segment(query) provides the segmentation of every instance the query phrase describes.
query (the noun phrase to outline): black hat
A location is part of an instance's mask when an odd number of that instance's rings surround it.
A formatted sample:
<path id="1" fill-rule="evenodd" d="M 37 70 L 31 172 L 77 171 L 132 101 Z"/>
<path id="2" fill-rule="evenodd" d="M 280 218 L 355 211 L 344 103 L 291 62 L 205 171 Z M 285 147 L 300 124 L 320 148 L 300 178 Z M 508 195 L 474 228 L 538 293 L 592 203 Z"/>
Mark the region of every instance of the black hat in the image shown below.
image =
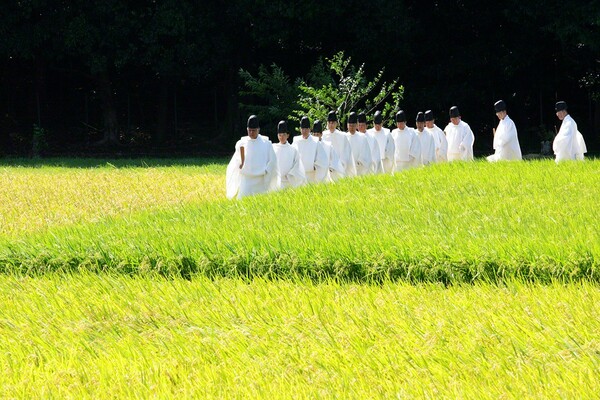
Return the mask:
<path id="1" fill-rule="evenodd" d="M 278 135 L 280 133 L 288 133 L 288 130 L 287 123 L 285 120 L 281 120 L 278 124 L 277 131 Z"/>
<path id="2" fill-rule="evenodd" d="M 427 110 L 424 115 L 425 119 L 425 121 L 433 121 L 435 119 L 432 110 Z"/>
<path id="3" fill-rule="evenodd" d="M 312 132 L 315 133 L 322 133 L 323 129 L 322 128 L 322 124 L 320 120 L 315 120 L 313 124 L 313 127 Z"/>
<path id="4" fill-rule="evenodd" d="M 357 119 L 357 114 L 355 112 L 351 112 L 348 117 L 348 124 L 356 124 L 358 122 Z"/>
<path id="5" fill-rule="evenodd" d="M 251 115 L 248 119 L 247 124 L 247 128 L 252 129 L 258 129 L 259 127 L 259 121 L 257 116 L 255 115 Z"/>
<path id="6" fill-rule="evenodd" d="M 360 112 L 358 115 L 358 122 L 361 123 L 365 123 L 367 122 L 366 118 L 366 114 L 364 112 Z"/>
<path id="7" fill-rule="evenodd" d="M 307 116 L 303 116 L 301 119 L 300 124 L 300 128 L 303 129 L 310 129 L 310 122 L 308 117 Z"/>
<path id="8" fill-rule="evenodd" d="M 333 121 L 337 122 L 337 116 L 335 111 L 330 111 L 328 114 L 327 120 L 328 122 Z"/>
<path id="9" fill-rule="evenodd" d="M 416 122 L 425 122 L 425 117 L 423 112 L 418 112 L 416 119 Z"/>
<path id="10" fill-rule="evenodd" d="M 555 110 L 556 112 L 561 111 L 566 111 L 567 109 L 567 105 L 565 101 L 558 101 L 555 106 Z"/>
<path id="11" fill-rule="evenodd" d="M 396 117 L 395 118 L 396 122 L 406 122 L 407 120 L 405 114 L 406 113 L 402 110 L 401 110 L 396 113 Z"/>
<path id="12" fill-rule="evenodd" d="M 374 117 L 374 124 L 382 124 L 383 120 L 383 117 L 381 111 L 379 111 L 379 110 L 375 112 Z"/>
<path id="13" fill-rule="evenodd" d="M 452 106 L 449 111 L 450 118 L 455 118 L 460 116 L 460 114 L 459 110 L 457 106 Z"/>
<path id="14" fill-rule="evenodd" d="M 497 113 L 502 111 L 506 111 L 506 103 L 502 100 L 498 100 L 494 105 L 495 112 Z"/>

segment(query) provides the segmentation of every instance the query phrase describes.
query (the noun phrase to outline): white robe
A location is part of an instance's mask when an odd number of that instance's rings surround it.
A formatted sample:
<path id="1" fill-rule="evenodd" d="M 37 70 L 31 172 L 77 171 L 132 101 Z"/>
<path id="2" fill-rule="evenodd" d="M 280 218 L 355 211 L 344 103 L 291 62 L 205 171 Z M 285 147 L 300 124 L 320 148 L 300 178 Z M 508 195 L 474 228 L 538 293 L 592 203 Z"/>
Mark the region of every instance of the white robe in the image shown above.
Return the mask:
<path id="1" fill-rule="evenodd" d="M 395 143 L 395 171 L 398 171 L 422 165 L 421 164 L 421 155 L 420 142 L 417 135 L 413 129 L 409 127 L 405 127 L 405 129 L 401 130 L 397 128 L 392 131 L 391 134 Z"/>
<path id="2" fill-rule="evenodd" d="M 326 142 L 320 141 L 320 143 L 327 157 L 329 167 L 328 171 L 329 173 L 325 181 L 328 182 L 332 182 L 340 179 L 345 176 L 345 170 L 339 159 L 339 157 L 331 144 Z"/>
<path id="3" fill-rule="evenodd" d="M 301 136 L 294 136 L 292 146 L 298 150 L 303 165 L 306 178 L 308 183 L 316 183 L 326 181 L 328 181 L 329 169 L 329 164 L 327 155 L 322 145 L 317 139 L 312 136 L 308 136 L 306 139 Z"/>
<path id="4" fill-rule="evenodd" d="M 372 169 L 372 155 L 370 146 L 366 135 L 357 131 L 353 134 L 350 134 L 350 132 L 346 132 L 351 148 L 356 167 L 356 175 L 366 175 L 370 173 Z"/>
<path id="5" fill-rule="evenodd" d="M 271 142 L 263 136 L 259 136 L 255 140 L 247 136 L 242 138 L 236 143 L 235 152 L 227 168 L 226 177 L 226 197 L 231 199 L 236 197 L 240 199 L 244 197 L 277 189 L 278 180 L 277 159 Z M 244 156 L 245 160 L 241 169 L 240 166 L 242 164 L 241 151 L 242 146 L 244 149 Z"/>
<path id="6" fill-rule="evenodd" d="M 433 128 L 426 128 L 424 129 L 431 133 L 435 140 L 436 150 L 436 162 L 442 162 L 447 161 L 448 146 L 448 142 L 444 131 L 434 124 Z"/>
<path id="7" fill-rule="evenodd" d="M 448 161 L 461 160 L 466 161 L 473 160 L 473 153 L 474 135 L 469 125 L 461 120 L 458 125 L 455 125 L 451 122 L 446 126 L 445 131 L 448 143 L 448 151 L 447 155 Z"/>
<path id="8" fill-rule="evenodd" d="M 282 189 L 290 187 L 297 187 L 306 183 L 306 178 L 303 165 L 298 150 L 287 142 L 284 144 L 277 143 L 272 145 L 277 158 L 277 162 L 280 181 L 278 186 Z"/>
<path id="9" fill-rule="evenodd" d="M 556 161 L 557 163 L 564 160 L 583 160 L 585 154 L 587 150 L 583 137 L 578 130 L 577 125 L 573 118 L 567 114 L 563 120 L 559 131 L 553 142 L 553 150 L 556 156 Z"/>
<path id="10" fill-rule="evenodd" d="M 393 173 L 395 165 L 394 156 L 395 158 L 395 143 L 389 129 L 383 128 L 378 131 L 374 129 L 376 128 L 372 128 L 367 131 L 367 134 L 375 138 L 376 142 L 378 145 L 380 153 L 383 170 L 384 173 Z"/>
<path id="11" fill-rule="evenodd" d="M 383 168 L 382 159 L 380 153 L 380 148 L 374 136 L 367 133 L 363 133 L 367 139 L 371 150 L 371 164 L 370 173 L 378 174 L 383 173 Z"/>
<path id="12" fill-rule="evenodd" d="M 420 141 L 421 153 L 421 161 L 423 165 L 428 165 L 436 162 L 436 151 L 435 140 L 431 133 L 425 129 L 421 132 L 415 130 L 418 136 Z"/>
<path id="13" fill-rule="evenodd" d="M 487 160 L 493 162 L 503 160 L 522 160 L 522 155 L 518 139 L 517 130 L 513 121 L 512 121 L 507 114 L 504 119 L 500 120 L 494 136 L 493 144 L 494 154 L 487 157 Z"/>
<path id="14" fill-rule="evenodd" d="M 349 140 L 345 134 L 336 129 L 334 132 L 327 130 L 323 133 L 322 141 L 331 144 L 337 154 L 344 169 L 344 176 L 351 177 L 356 175 L 356 167 Z M 334 180 L 340 177 L 331 175 Z"/>

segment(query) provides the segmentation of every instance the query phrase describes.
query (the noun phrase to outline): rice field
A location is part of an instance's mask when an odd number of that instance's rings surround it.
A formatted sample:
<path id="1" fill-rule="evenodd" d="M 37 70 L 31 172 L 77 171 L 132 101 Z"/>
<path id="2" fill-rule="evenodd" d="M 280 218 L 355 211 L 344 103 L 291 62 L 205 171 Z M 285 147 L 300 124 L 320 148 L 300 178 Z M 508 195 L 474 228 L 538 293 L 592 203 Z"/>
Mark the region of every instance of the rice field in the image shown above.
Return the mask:
<path id="1" fill-rule="evenodd" d="M 481 162 L 438 165 L 391 176 L 372 176 L 229 201 L 224 198 L 224 163 L 213 160 L 160 161 L 52 160 L 43 162 L 0 161 L 0 398 L 593 398 L 600 392 L 600 297 L 598 200 L 600 196 L 600 161 L 555 165 L 551 161 L 493 164 Z"/>
<path id="2" fill-rule="evenodd" d="M 452 282 L 497 281 L 514 278 L 536 281 L 599 280 L 600 230 L 597 215 L 600 192 L 600 165 L 598 161 L 556 165 L 550 161 L 491 164 L 483 162 L 438 165 L 391 176 L 372 176 L 345 180 L 333 185 L 315 185 L 234 201 L 224 200 L 223 165 L 154 168 L 36 169 L 6 169 L 0 175 L 0 183 L 16 189 L 1 194 L 2 228 L 0 236 L 0 263 L 5 272 L 41 272 L 79 269 L 126 272 L 239 277 L 308 277 L 312 279 L 338 278 L 359 281 L 399 279 L 415 282 Z"/>
<path id="3" fill-rule="evenodd" d="M 0 397 L 5 398 L 378 398 L 463 398 L 500 399 L 596 398 L 600 384 L 600 290 L 591 283 L 530 285 L 521 283 L 460 285 L 447 288 L 438 284 L 412 285 L 388 282 L 378 285 L 326 282 L 278 281 L 200 278 L 192 280 L 140 277 L 132 278 L 121 275 L 87 274 L 35 277 L 0 276 Z"/>

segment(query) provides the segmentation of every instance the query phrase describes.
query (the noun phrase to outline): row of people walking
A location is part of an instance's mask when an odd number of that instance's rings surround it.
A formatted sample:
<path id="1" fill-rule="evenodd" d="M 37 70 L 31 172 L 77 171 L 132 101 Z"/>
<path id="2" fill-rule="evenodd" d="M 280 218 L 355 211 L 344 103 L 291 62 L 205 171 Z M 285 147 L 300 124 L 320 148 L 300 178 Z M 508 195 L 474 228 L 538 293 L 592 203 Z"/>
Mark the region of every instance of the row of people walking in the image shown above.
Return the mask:
<path id="1" fill-rule="evenodd" d="M 462 160 L 466 161 L 473 160 L 474 135 L 468 124 L 462 120 L 458 107 L 452 106 L 449 112 L 450 121 L 444 130 L 436 126 L 433 111 L 419 112 L 416 118 L 416 128 L 408 127 L 406 114 L 402 109 L 395 115 L 396 129 L 391 131 L 383 126 L 383 117 L 381 111 L 376 111 L 373 117 L 373 127 L 367 130 L 366 114 L 352 112 L 348 115 L 346 132 L 339 131 L 337 114 L 332 110 L 327 116 L 327 128 L 324 132 L 322 124 L 318 119 L 311 125 L 307 116 L 303 117 L 300 122 L 301 135 L 293 137 L 293 144 L 288 143 L 289 133 L 286 121 L 280 121 L 278 125 L 278 143 L 271 143 L 267 136 L 260 135 L 259 118 L 254 115 L 250 116 L 247 123 L 248 136 L 242 137 L 236 144 L 235 152 L 227 168 L 226 185 L 228 198 L 238 198 L 283 188 L 300 186 L 307 183 L 332 182 L 345 177 L 394 172 L 438 162 Z M 507 115 L 505 102 L 500 100 L 493 105 L 499 120 L 498 128 L 494 132 L 494 154 L 488 157 L 489 161 L 522 159 L 515 123 Z M 559 119 L 559 110 L 564 102 L 559 102 L 556 106 Z"/>

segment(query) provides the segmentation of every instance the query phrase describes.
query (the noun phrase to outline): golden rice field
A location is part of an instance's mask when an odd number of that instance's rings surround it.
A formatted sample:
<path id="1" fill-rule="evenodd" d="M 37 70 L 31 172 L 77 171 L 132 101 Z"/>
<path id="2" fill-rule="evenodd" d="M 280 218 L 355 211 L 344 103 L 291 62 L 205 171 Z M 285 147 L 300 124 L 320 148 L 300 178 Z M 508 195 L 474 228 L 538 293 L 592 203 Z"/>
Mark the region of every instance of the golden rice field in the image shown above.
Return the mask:
<path id="1" fill-rule="evenodd" d="M 600 290 L 599 283 L 600 231 L 596 216 L 600 194 L 600 164 L 597 160 L 556 166 L 550 161 L 497 164 L 446 164 L 390 176 L 375 176 L 263 195 L 238 201 L 224 200 L 224 163 L 213 160 L 46 160 L 40 163 L 18 160 L 1 160 L 0 171 L 0 398 L 285 398 L 596 398 L 600 388 Z"/>

